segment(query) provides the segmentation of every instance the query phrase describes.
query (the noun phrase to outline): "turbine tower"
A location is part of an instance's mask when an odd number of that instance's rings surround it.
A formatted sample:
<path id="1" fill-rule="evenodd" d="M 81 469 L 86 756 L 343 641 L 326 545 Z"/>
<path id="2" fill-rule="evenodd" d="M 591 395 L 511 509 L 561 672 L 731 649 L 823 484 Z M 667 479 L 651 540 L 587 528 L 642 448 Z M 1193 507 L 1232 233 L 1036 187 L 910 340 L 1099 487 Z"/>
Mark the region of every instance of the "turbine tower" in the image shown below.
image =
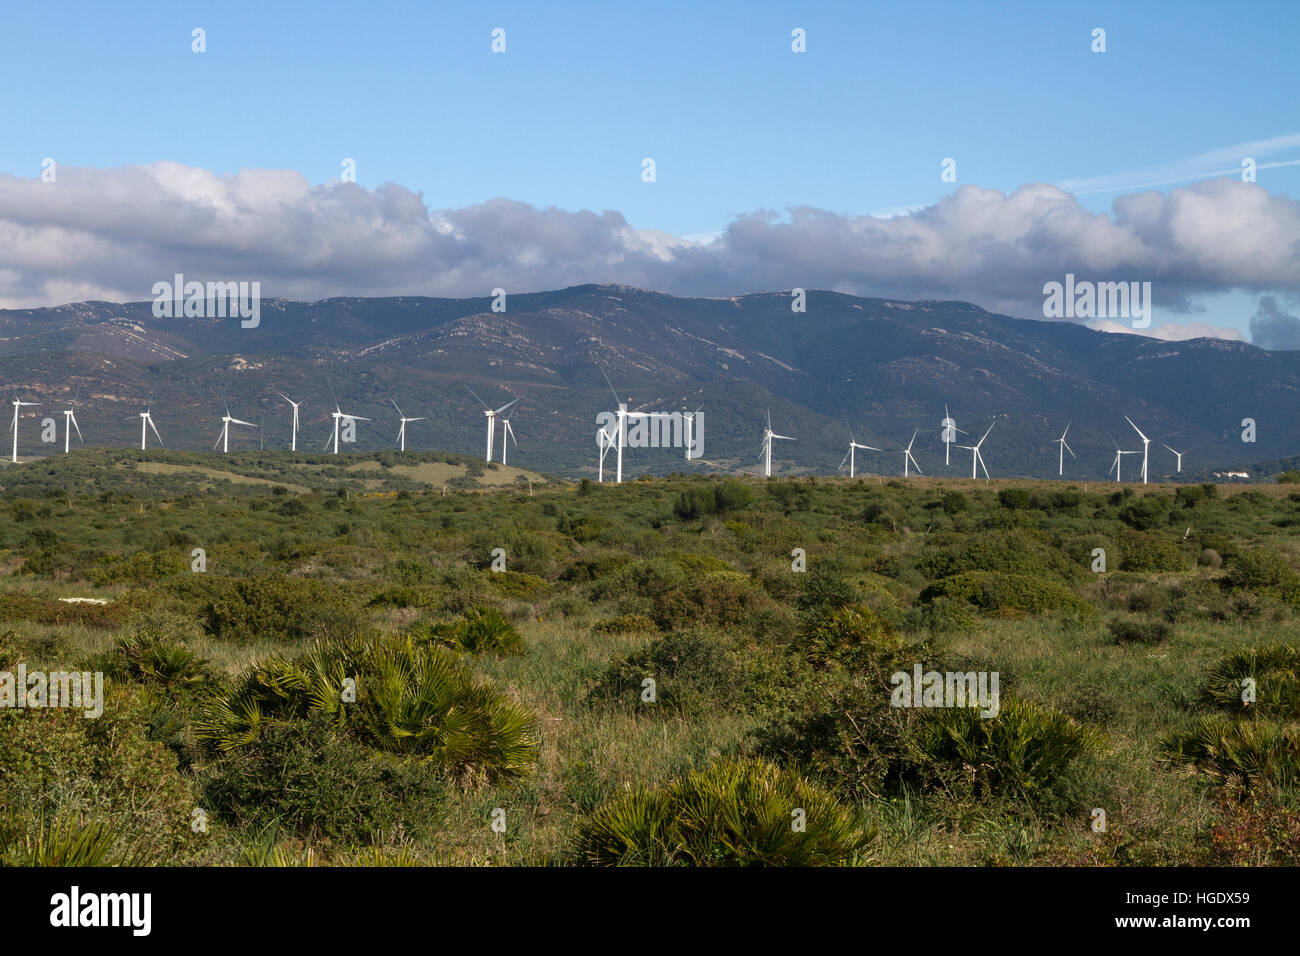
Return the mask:
<path id="1" fill-rule="evenodd" d="M 770 409 L 767 413 L 767 425 L 763 433 L 762 452 L 764 460 L 764 477 L 771 477 L 771 457 L 773 440 L 797 440 L 789 436 L 785 436 L 774 433 L 771 428 Z"/>
<path id="2" fill-rule="evenodd" d="M 1060 444 L 1058 467 L 1058 477 L 1063 476 L 1063 455 L 1067 450 L 1071 454 L 1072 458 L 1078 458 L 1066 442 L 1066 436 L 1071 423 L 1068 423 L 1060 438 L 1052 442 Z"/>
<path id="3" fill-rule="evenodd" d="M 1176 473 L 1181 473 L 1181 458 L 1187 451 L 1179 452 L 1162 442 L 1161 444 L 1168 450 L 1175 455 L 1177 460 Z"/>
<path id="4" fill-rule="evenodd" d="M 686 460 L 690 461 L 694 460 L 692 456 L 694 428 L 696 417 L 702 409 L 702 405 L 693 412 L 689 413 L 683 412 L 682 417 L 684 422 L 685 444 L 686 445 L 685 456 Z"/>
<path id="5" fill-rule="evenodd" d="M 945 413 L 941 425 L 940 439 L 945 445 L 945 466 L 950 465 L 950 452 L 951 446 L 957 439 L 957 433 L 966 433 L 957 427 L 954 420 L 950 415 L 947 407 L 945 404 Z"/>
<path id="6" fill-rule="evenodd" d="M 71 430 L 75 429 L 80 442 L 85 443 L 80 432 L 75 416 L 74 407 L 78 403 L 74 400 L 67 409 L 62 412 L 65 418 L 65 455 L 70 451 L 70 436 Z"/>
<path id="7" fill-rule="evenodd" d="M 390 399 L 395 409 L 399 412 L 400 424 L 398 439 L 401 451 L 405 452 L 405 435 L 406 423 L 423 420 L 423 417 L 405 417 L 404 414 L 394 401 Z"/>
<path id="8" fill-rule="evenodd" d="M 503 466 L 507 463 L 507 438 L 517 446 L 509 418 L 503 418 L 502 423 L 503 428 L 502 435 L 502 443 L 501 462 Z"/>
<path id="9" fill-rule="evenodd" d="M 331 413 L 333 420 L 333 453 L 338 455 L 340 422 L 344 420 L 353 421 L 371 421 L 371 419 L 355 415 L 342 413 L 336 402 L 335 412 Z M 331 442 L 327 440 L 327 448 Z"/>
<path id="10" fill-rule="evenodd" d="M 842 469 L 847 461 L 850 471 L 850 478 L 855 477 L 855 450 L 859 449 L 879 451 L 880 449 L 862 444 L 856 442 L 855 436 L 850 432 L 851 439 L 849 449 L 839 468 Z"/>
<path id="11" fill-rule="evenodd" d="M 1111 470 L 1115 472 L 1117 484 L 1122 482 L 1121 472 L 1122 460 L 1122 455 L 1127 454 L 1138 454 L 1138 451 L 1132 451 L 1120 450 L 1117 446 L 1115 459 L 1110 469 L 1108 469 L 1108 476 Z"/>
<path id="12" fill-rule="evenodd" d="M 20 408 L 24 406 L 35 406 L 41 404 L 37 402 L 27 402 L 19 400 L 15 397 L 12 402 L 14 409 L 14 414 L 10 429 L 13 433 L 13 447 L 12 462 L 17 464 L 18 458 L 18 424 Z"/>
<path id="13" fill-rule="evenodd" d="M 217 440 L 214 444 L 214 451 L 217 445 L 221 445 L 223 454 L 228 454 L 229 425 L 234 424 L 249 427 L 258 427 L 253 423 L 243 421 L 235 418 L 230 415 L 228 405 L 225 414 L 221 419 L 223 424 Z"/>
<path id="14" fill-rule="evenodd" d="M 282 393 L 276 393 L 293 407 L 293 415 L 291 437 L 291 450 L 296 452 L 296 436 L 299 426 L 299 408 L 302 403 L 293 401 Z"/>
<path id="15" fill-rule="evenodd" d="M 972 446 L 958 446 L 972 451 L 972 478 L 977 480 L 977 467 L 983 469 L 985 474 L 986 480 L 989 480 L 989 475 L 981 453 L 980 448 L 996 422 L 989 425 L 989 427 L 978 442 Z"/>
<path id="16" fill-rule="evenodd" d="M 145 412 L 138 413 L 141 423 L 142 434 L 141 445 L 141 450 L 147 450 L 147 429 L 152 429 L 158 440 L 159 446 L 164 445 L 151 416 L 152 394 L 150 400 Z"/>
<path id="17" fill-rule="evenodd" d="M 904 450 L 904 477 L 909 477 L 909 462 L 914 467 L 918 474 L 923 474 L 911 451 L 918 433 L 920 429 L 916 429 L 908 445 Z"/>
<path id="18" fill-rule="evenodd" d="M 466 386 L 475 399 L 484 407 L 483 413 L 487 419 L 486 454 L 485 459 L 488 463 L 492 461 L 494 435 L 495 431 L 495 421 L 497 416 L 501 415 L 516 404 L 521 399 L 517 398 L 497 409 L 493 409 Z"/>
<path id="19" fill-rule="evenodd" d="M 1148 478 L 1148 468 L 1149 440 L 1137 427 L 1128 416 L 1124 416 L 1128 422 L 1140 436 L 1143 442 L 1142 480 L 1143 484 L 1147 484 Z"/>
<path id="20" fill-rule="evenodd" d="M 613 446 L 615 441 L 615 435 L 605 431 L 604 428 L 597 428 L 597 436 L 599 451 L 598 474 L 598 482 L 603 483 L 603 463 L 608 452 Z"/>

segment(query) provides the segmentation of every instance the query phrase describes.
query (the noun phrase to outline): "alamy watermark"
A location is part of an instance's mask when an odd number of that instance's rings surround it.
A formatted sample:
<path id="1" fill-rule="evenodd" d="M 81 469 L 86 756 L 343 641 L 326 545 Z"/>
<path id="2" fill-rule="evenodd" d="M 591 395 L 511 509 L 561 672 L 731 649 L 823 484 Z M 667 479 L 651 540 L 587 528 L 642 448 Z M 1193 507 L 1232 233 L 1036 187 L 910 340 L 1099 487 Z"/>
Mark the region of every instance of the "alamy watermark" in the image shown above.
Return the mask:
<path id="1" fill-rule="evenodd" d="M 1139 329 L 1149 327 L 1151 322 L 1151 282 L 1095 282 L 1084 280 L 1076 282 L 1074 274 L 1068 272 L 1063 283 L 1053 281 L 1045 284 L 1042 289 L 1044 295 L 1043 316 L 1049 319 L 1073 318 L 1090 319 L 1132 319 L 1132 328 Z"/>
<path id="2" fill-rule="evenodd" d="M 65 708 L 81 709 L 85 718 L 99 718 L 103 712 L 103 672 L 58 672 L 28 671 L 24 663 L 18 663 L 16 672 L 0 671 L 0 707 L 22 709 Z"/>
<path id="3" fill-rule="evenodd" d="M 154 318 L 215 318 L 240 317 L 242 328 L 256 328 L 260 323 L 260 281 L 218 282 L 185 282 L 183 274 L 174 274 L 172 283 L 165 280 L 154 283 L 151 291 L 154 297 L 153 314 Z"/>
<path id="4" fill-rule="evenodd" d="M 703 451 L 704 412 L 628 412 L 624 414 L 624 448 L 686 448 L 690 459 L 702 457 Z M 616 444 L 619 414 L 612 411 L 604 411 L 597 414 L 598 443 L 602 451 L 605 447 L 598 435 L 610 436 L 610 445 Z"/>
<path id="5" fill-rule="evenodd" d="M 924 672 L 921 663 L 915 663 L 912 674 L 902 671 L 892 674 L 889 682 L 895 686 L 891 696 L 891 705 L 895 707 L 978 707 L 982 718 L 996 718 L 999 708 L 999 672 Z"/>

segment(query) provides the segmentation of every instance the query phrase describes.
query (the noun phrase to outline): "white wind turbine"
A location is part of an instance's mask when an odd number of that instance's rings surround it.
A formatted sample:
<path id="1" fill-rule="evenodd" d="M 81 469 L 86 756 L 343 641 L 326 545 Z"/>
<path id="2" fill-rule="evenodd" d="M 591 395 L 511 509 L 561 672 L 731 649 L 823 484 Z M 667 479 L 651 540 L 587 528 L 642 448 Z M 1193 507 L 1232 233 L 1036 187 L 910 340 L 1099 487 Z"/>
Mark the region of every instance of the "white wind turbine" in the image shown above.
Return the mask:
<path id="1" fill-rule="evenodd" d="M 256 428 L 257 426 L 253 423 L 240 420 L 231 416 L 227 405 L 225 414 L 222 418 L 222 428 L 214 445 L 214 451 L 218 444 L 222 446 L 222 450 L 224 454 L 228 454 L 228 450 L 229 428 L 231 424 Z"/>
<path id="2" fill-rule="evenodd" d="M 293 401 L 282 393 L 276 393 L 293 407 L 293 414 L 291 438 L 291 450 L 296 452 L 296 436 L 299 426 L 299 408 L 302 403 Z"/>
<path id="3" fill-rule="evenodd" d="M 692 455 L 692 450 L 694 446 L 693 436 L 694 432 L 695 418 L 702 409 L 702 405 L 693 412 L 689 413 L 683 412 L 682 416 L 685 426 L 685 440 L 686 448 L 685 457 L 687 461 L 693 460 Z"/>
<path id="4" fill-rule="evenodd" d="M 972 446 L 957 446 L 972 451 L 972 478 L 977 480 L 977 467 L 983 469 L 987 480 L 989 479 L 989 475 L 981 453 L 980 448 L 996 422 L 989 425 L 989 427 L 978 442 Z"/>
<path id="5" fill-rule="evenodd" d="M 396 402 L 390 399 L 395 409 L 399 412 L 400 424 L 398 439 L 401 451 L 405 452 L 405 431 L 407 423 L 416 421 L 425 420 L 423 417 L 406 417 Z"/>
<path id="6" fill-rule="evenodd" d="M 909 462 L 914 467 L 918 474 L 922 472 L 911 451 L 918 433 L 920 429 L 916 429 L 908 445 L 904 450 L 904 476 L 909 477 Z"/>
<path id="7" fill-rule="evenodd" d="M 338 455 L 339 443 L 340 421 L 372 421 L 372 419 L 350 414 L 342 413 L 336 401 L 336 406 L 335 411 L 331 413 L 333 420 L 333 453 Z M 327 438 L 326 447 L 331 443 Z"/>
<path id="8" fill-rule="evenodd" d="M 493 409 L 466 386 L 475 399 L 485 408 L 483 412 L 487 419 L 486 456 L 485 460 L 490 463 L 492 459 L 496 416 L 503 414 L 521 399 L 517 398 L 497 409 Z"/>
<path id="9" fill-rule="evenodd" d="M 797 440 L 789 436 L 785 436 L 774 433 L 771 428 L 770 409 L 767 413 L 767 424 L 763 433 L 762 452 L 764 460 L 764 471 L 765 477 L 771 477 L 771 466 L 772 444 L 773 440 Z"/>
<path id="10" fill-rule="evenodd" d="M 152 429 L 158 440 L 159 445 L 164 445 L 151 416 L 152 394 L 145 412 L 137 413 L 141 421 L 142 436 L 141 443 L 141 450 L 147 450 L 147 429 Z"/>
<path id="11" fill-rule="evenodd" d="M 598 474 L 598 482 L 603 483 L 603 463 L 608 452 L 614 445 L 615 441 L 615 435 L 604 430 L 604 428 L 597 428 L 597 436 L 599 451 Z"/>
<path id="12" fill-rule="evenodd" d="M 1071 454 L 1072 458 L 1078 458 L 1066 442 L 1066 436 L 1071 423 L 1068 423 L 1060 438 L 1052 442 L 1060 444 L 1058 467 L 1058 477 L 1063 475 L 1063 455 L 1067 450 Z"/>
<path id="13" fill-rule="evenodd" d="M 502 423 L 503 428 L 502 433 L 502 443 L 501 462 L 503 466 L 507 463 L 507 438 L 517 446 L 509 418 L 503 418 Z"/>
<path id="14" fill-rule="evenodd" d="M 1143 442 L 1143 458 L 1141 474 L 1143 484 L 1147 484 L 1148 478 L 1149 439 L 1141 432 L 1128 416 L 1124 416 L 1128 422 L 1140 436 Z"/>
<path id="15" fill-rule="evenodd" d="M 1176 473 L 1181 473 L 1181 459 L 1186 452 L 1186 450 L 1179 452 L 1162 442 L 1161 444 L 1168 450 L 1175 455 L 1177 460 Z"/>
<path id="16" fill-rule="evenodd" d="M 1108 471 L 1108 476 L 1112 470 L 1115 474 L 1117 483 L 1122 482 L 1121 471 L 1122 473 L 1122 456 L 1125 454 L 1138 454 L 1138 451 L 1131 451 L 1121 450 L 1116 443 L 1116 455 L 1111 467 Z"/>
<path id="17" fill-rule="evenodd" d="M 12 402 L 14 409 L 14 414 L 10 429 L 13 433 L 14 438 L 13 443 L 12 463 L 17 463 L 18 459 L 18 424 L 20 408 L 24 406 L 34 406 L 42 404 L 37 402 L 27 402 L 19 400 L 15 397 Z"/>
<path id="18" fill-rule="evenodd" d="M 945 404 L 945 414 L 941 424 L 940 440 L 945 444 L 945 465 L 950 465 L 950 450 L 952 445 L 957 439 L 957 433 L 966 434 L 964 430 L 957 428 L 955 421 L 950 415 L 947 407 Z"/>
<path id="19" fill-rule="evenodd" d="M 621 400 L 602 367 L 601 372 L 616 401 L 616 432 L 614 437 L 616 453 L 616 483 L 622 483 L 622 470 L 623 450 L 627 445 L 627 423 L 630 418 L 667 418 L 669 413 L 657 412 L 645 412 L 638 409 L 629 411 L 627 407 L 627 403 Z"/>
<path id="20" fill-rule="evenodd" d="M 69 452 L 70 448 L 70 436 L 71 430 L 75 429 L 80 441 L 84 444 L 84 440 L 80 432 L 75 416 L 74 410 L 77 403 L 75 398 L 62 413 L 65 418 L 65 454 Z"/>
<path id="21" fill-rule="evenodd" d="M 850 477 L 855 477 L 855 451 L 858 449 L 879 451 L 880 449 L 856 442 L 855 436 L 850 432 L 851 439 L 849 449 L 839 468 L 842 469 L 845 463 L 849 463 Z"/>

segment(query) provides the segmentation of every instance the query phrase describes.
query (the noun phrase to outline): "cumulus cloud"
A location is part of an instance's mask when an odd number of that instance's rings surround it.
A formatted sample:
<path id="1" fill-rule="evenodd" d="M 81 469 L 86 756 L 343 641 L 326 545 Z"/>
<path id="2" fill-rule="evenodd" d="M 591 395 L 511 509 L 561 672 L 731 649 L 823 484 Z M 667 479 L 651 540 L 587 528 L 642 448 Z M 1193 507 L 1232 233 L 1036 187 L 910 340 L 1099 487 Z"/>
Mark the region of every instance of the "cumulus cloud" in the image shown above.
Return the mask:
<path id="1" fill-rule="evenodd" d="M 310 300 L 337 295 L 486 295 L 493 287 L 529 292 L 588 282 L 628 284 L 684 295 L 723 295 L 797 287 L 834 289 L 868 296 L 965 299 L 1013 315 L 1042 317 L 1043 284 L 1071 274 L 1094 281 L 1150 281 L 1156 304 L 1186 310 L 1197 294 L 1243 288 L 1263 294 L 1300 290 L 1300 202 L 1227 178 L 1171 190 L 1122 196 L 1107 213 L 1092 213 L 1055 185 L 1029 184 L 1010 193 L 964 185 L 936 204 L 889 217 L 845 215 L 807 206 L 739 215 L 709 242 L 634 227 L 618 212 L 569 211 L 498 199 L 458 209 L 431 209 L 421 194 L 392 183 L 372 189 L 349 183 L 313 185 L 295 171 L 246 170 L 230 175 L 164 162 L 109 169 L 59 167 L 56 183 L 0 175 L 0 307 L 51 305 L 78 299 L 138 300 L 151 298 L 152 284 L 179 272 L 198 281 L 260 280 L 264 295 Z"/>
<path id="2" fill-rule="evenodd" d="M 1262 296 L 1259 302 L 1256 313 L 1250 321 L 1251 338 L 1253 343 L 1269 350 L 1300 350 L 1300 317 L 1291 314 L 1279 305 L 1273 296 Z"/>

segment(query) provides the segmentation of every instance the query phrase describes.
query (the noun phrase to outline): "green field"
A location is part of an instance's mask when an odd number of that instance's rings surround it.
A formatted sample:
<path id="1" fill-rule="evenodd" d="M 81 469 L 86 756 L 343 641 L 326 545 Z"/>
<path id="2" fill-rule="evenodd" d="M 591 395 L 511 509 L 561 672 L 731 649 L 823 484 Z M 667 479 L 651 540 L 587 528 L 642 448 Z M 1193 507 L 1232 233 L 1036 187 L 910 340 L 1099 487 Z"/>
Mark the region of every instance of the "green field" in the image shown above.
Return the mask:
<path id="1" fill-rule="evenodd" d="M 1300 658 L 1293 635 L 1300 609 L 1300 493 L 1287 486 L 1148 486 L 952 480 L 664 478 L 615 485 L 567 484 L 454 456 L 208 456 L 91 452 L 5 469 L 0 497 L 0 672 L 103 672 L 103 716 L 90 720 L 74 709 L 0 707 L 0 861 L 9 863 L 284 864 L 1294 865 L 1300 859 L 1299 772 Z M 895 707 L 895 675 L 928 672 L 998 675 L 996 716 L 968 706 Z"/>

